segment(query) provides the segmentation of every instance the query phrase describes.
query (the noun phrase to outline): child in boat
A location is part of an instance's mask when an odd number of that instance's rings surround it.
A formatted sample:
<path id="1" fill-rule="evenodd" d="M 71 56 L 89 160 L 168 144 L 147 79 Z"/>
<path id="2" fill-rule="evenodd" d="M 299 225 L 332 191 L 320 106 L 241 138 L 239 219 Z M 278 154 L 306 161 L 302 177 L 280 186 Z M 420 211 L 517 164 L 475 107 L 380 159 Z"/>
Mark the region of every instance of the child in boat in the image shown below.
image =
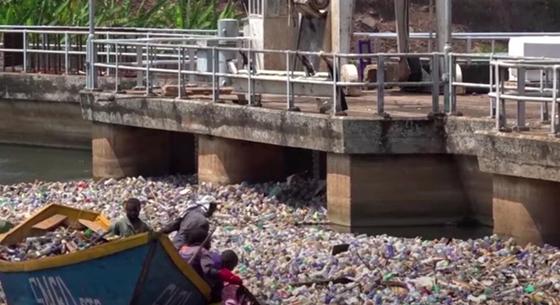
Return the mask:
<path id="1" fill-rule="evenodd" d="M 241 278 L 234 273 L 233 271 L 237 265 L 239 261 L 239 259 L 235 252 L 231 250 L 227 250 L 222 252 L 221 257 L 221 261 L 222 265 L 219 271 L 219 275 L 221 280 L 225 283 L 230 284 L 241 285 L 243 284 Z"/>
<path id="2" fill-rule="evenodd" d="M 141 209 L 141 203 L 138 199 L 134 198 L 129 198 L 124 203 L 124 207 L 126 215 L 122 217 L 117 221 L 110 226 L 108 233 L 109 234 L 122 237 L 126 237 L 150 231 L 151 229 L 147 224 L 142 221 L 139 217 Z"/>

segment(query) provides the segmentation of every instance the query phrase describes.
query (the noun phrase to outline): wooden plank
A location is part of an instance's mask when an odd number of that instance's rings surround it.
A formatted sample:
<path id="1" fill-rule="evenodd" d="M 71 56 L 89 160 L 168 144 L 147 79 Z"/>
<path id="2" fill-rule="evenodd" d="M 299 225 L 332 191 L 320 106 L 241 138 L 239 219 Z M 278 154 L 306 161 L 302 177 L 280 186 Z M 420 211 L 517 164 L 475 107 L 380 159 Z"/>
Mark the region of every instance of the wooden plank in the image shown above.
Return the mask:
<path id="1" fill-rule="evenodd" d="M 59 214 L 56 214 L 36 224 L 31 228 L 35 229 L 44 230 L 49 230 L 53 229 L 58 226 L 67 219 L 67 216 Z"/>
<path id="2" fill-rule="evenodd" d="M 105 228 L 97 222 L 84 219 L 80 219 L 79 222 L 81 224 L 87 228 L 95 232 L 105 232 L 106 230 L 106 228 Z"/>

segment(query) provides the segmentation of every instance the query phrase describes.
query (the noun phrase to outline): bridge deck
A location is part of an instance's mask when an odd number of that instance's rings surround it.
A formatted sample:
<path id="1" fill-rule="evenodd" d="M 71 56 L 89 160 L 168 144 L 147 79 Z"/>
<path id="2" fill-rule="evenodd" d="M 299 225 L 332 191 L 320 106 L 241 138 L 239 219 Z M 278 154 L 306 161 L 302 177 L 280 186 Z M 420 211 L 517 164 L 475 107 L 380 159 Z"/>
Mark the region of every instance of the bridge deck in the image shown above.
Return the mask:
<path id="1" fill-rule="evenodd" d="M 403 92 L 399 90 L 386 90 L 385 95 L 385 110 L 393 118 L 423 118 L 432 111 L 432 95 L 426 94 Z M 490 118 L 490 98 L 485 94 L 457 95 L 457 109 L 464 117 L 485 118 Z M 348 97 L 348 108 L 347 115 L 350 117 L 367 118 L 376 116 L 376 91 L 365 91 L 363 95 L 358 97 Z M 530 133 L 542 134 L 549 132 L 549 125 L 542 124 L 540 117 L 540 103 L 527 102 L 526 107 L 526 114 L 527 122 L 531 129 Z M 327 99 L 319 99 L 311 97 L 296 97 L 295 105 L 304 113 L 320 113 L 320 106 L 325 103 L 329 103 Z M 262 100 L 262 107 L 281 110 L 286 108 L 285 96 L 263 95 Z M 509 126 L 515 126 L 517 104 L 512 101 L 506 104 L 506 113 Z M 221 95 L 220 99 L 228 104 L 237 101 L 237 95 Z M 193 95 L 186 99 L 205 100 L 212 100 L 209 95 Z M 440 96 L 440 110 L 443 109 L 443 96 Z"/>

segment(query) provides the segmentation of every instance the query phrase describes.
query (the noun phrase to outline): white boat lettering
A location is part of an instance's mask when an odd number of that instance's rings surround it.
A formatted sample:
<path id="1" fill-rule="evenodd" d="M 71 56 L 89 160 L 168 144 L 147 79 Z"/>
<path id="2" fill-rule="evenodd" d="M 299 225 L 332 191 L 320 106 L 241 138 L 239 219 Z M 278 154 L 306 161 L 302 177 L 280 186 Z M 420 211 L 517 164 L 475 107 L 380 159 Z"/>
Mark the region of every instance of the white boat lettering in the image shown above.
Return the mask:
<path id="1" fill-rule="evenodd" d="M 162 292 L 155 301 L 152 305 L 186 305 L 188 302 L 193 292 L 183 290 L 173 284 L 169 284 Z"/>
<path id="2" fill-rule="evenodd" d="M 80 305 L 102 305 L 102 304 L 98 299 L 84 298 L 80 298 Z"/>
<path id="3" fill-rule="evenodd" d="M 74 297 L 66 284 L 60 276 L 43 276 L 41 277 L 32 277 L 28 279 L 31 290 L 37 304 L 42 305 L 103 305 L 100 300 L 93 298 L 76 298 Z M 75 301 L 78 299 L 79 303 Z"/>

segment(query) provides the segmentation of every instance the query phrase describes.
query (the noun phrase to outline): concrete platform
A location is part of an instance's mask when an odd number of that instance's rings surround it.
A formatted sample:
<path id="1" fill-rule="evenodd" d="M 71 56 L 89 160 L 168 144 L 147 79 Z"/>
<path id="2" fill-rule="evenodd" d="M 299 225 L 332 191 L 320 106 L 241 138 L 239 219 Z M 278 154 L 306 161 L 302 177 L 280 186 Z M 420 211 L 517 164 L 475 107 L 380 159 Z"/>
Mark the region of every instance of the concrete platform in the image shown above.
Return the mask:
<path id="1" fill-rule="evenodd" d="M 346 227 L 406 227 L 454 224 L 470 218 L 495 228 L 493 232 L 516 237 L 520 242 L 558 243 L 557 219 L 542 211 L 556 211 L 559 204 L 555 191 L 560 181 L 558 147 L 558 140 L 547 135 L 549 127 L 540 123 L 540 104 L 528 104 L 528 122 L 532 128 L 527 132 L 502 133 L 494 131 L 495 121 L 488 118 L 490 101 L 486 95 L 458 96 L 458 108 L 464 116 L 430 115 L 433 100 L 430 95 L 405 93 L 388 89 L 385 106 L 390 118 L 375 115 L 375 92 L 367 92 L 364 96 L 348 99 L 349 109 L 346 117 L 320 113 L 319 109 L 325 101 L 311 97 L 299 97 L 295 101 L 301 112 L 287 111 L 285 98 L 278 96 L 263 96 L 262 107 L 239 106 L 236 96 L 220 96 L 221 103 L 212 103 L 208 96 L 192 96 L 181 100 L 159 96 L 127 95 L 104 92 L 82 92 L 79 99 L 84 122 L 92 121 L 96 131 L 93 135 L 94 172 L 99 178 L 171 172 L 181 168 L 183 173 L 196 170 L 201 181 L 224 183 L 278 179 L 288 174 L 312 168 L 314 172 L 323 173 L 327 181 L 328 205 L 331 222 Z M 46 85 L 49 79 L 35 76 L 10 77 L 28 85 L 2 86 L 0 104 L 21 106 L 33 99 L 42 98 L 35 93 L 24 94 L 36 82 Z M 513 126 L 515 103 L 508 103 L 507 117 Z M 61 102 L 77 106 L 78 99 L 71 100 L 62 95 Z M 41 97 L 49 103 L 62 103 L 53 100 L 53 94 Z M 509 211 L 516 211 L 517 218 L 508 217 Z M 65 85 L 61 79 L 55 79 L 54 84 Z M 13 112 L 21 117 L 25 111 Z M 51 92 L 63 89 L 50 87 Z M 13 123 L 8 129 L 15 130 Z"/>

